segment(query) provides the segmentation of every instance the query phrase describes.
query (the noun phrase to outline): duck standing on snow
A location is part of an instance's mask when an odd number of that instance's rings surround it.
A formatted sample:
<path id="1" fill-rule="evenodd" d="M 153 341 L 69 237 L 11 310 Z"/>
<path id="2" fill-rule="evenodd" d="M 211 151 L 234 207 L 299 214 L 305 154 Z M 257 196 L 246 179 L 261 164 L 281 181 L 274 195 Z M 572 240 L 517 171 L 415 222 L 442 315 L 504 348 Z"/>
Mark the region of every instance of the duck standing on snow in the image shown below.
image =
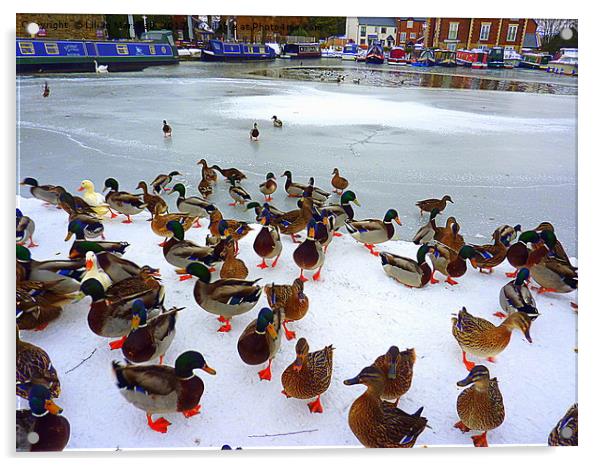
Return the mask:
<path id="1" fill-rule="evenodd" d="M 214 169 L 209 167 L 205 159 L 202 159 L 197 162 L 197 165 L 202 165 L 201 172 L 201 177 L 206 180 L 210 183 L 212 184 L 216 184 L 217 180 L 217 174 Z"/>
<path id="2" fill-rule="evenodd" d="M 168 124 L 166 120 L 163 120 L 163 123 L 162 130 L 165 138 L 173 136 L 172 135 L 172 129 L 170 125 Z"/>
<path id="3" fill-rule="evenodd" d="M 145 209 L 146 205 L 142 199 L 138 196 L 124 191 L 119 191 L 118 181 L 113 178 L 107 178 L 105 181 L 105 187 L 103 191 L 110 190 L 105 196 L 106 203 L 111 207 L 111 209 L 126 216 L 126 220 L 121 222 L 127 224 L 132 223 L 130 216 L 139 214 Z M 117 215 L 111 212 L 111 218 L 117 217 Z"/>
<path id="4" fill-rule="evenodd" d="M 78 260 L 84 259 L 86 253 L 93 244 L 93 251 L 98 253 L 98 250 L 119 254 L 124 254 L 126 249 L 130 244 L 126 242 L 96 241 L 91 242 L 87 240 L 85 235 L 84 224 L 76 219 L 68 224 L 68 233 L 64 241 L 69 241 L 72 236 L 75 235 L 75 239 L 69 251 L 69 259 Z"/>
<path id="5" fill-rule="evenodd" d="M 255 123 L 254 122 L 253 127 L 250 132 L 250 139 L 253 141 L 257 141 L 259 137 L 259 131 L 257 123 Z"/>
<path id="6" fill-rule="evenodd" d="M 275 311 L 280 311 L 284 312 L 282 324 L 287 340 L 293 340 L 296 336 L 295 332 L 289 330 L 286 326 L 287 323 L 301 320 L 307 314 L 309 306 L 309 299 L 304 293 L 304 282 L 297 277 L 291 285 L 276 285 L 273 283 L 264 287 L 264 289 L 270 308 Z"/>
<path id="7" fill-rule="evenodd" d="M 127 401 L 146 413 L 148 426 L 153 430 L 162 433 L 166 433 L 170 422 L 162 417 L 153 421 L 152 414 L 159 414 L 180 412 L 187 418 L 198 415 L 201 408 L 199 402 L 204 392 L 204 381 L 192 373 L 196 369 L 200 369 L 211 375 L 215 375 L 216 371 L 208 366 L 203 356 L 198 351 L 186 351 L 178 356 L 175 362 L 175 367 L 164 365 L 125 365 L 113 360 L 112 366 L 120 392 Z"/>
<path id="8" fill-rule="evenodd" d="M 151 215 L 151 219 L 152 219 L 156 210 L 161 214 L 168 212 L 168 207 L 166 202 L 159 195 L 155 195 L 148 192 L 148 187 L 146 181 L 140 181 L 136 188 L 137 189 L 142 189 L 143 193 L 142 196 L 143 201 L 146 205 L 146 209 L 148 210 Z"/>
<path id="9" fill-rule="evenodd" d="M 245 174 L 241 171 L 235 168 L 227 168 L 221 169 L 218 165 L 214 165 L 210 168 L 216 170 L 228 181 L 231 178 L 240 183 L 242 180 L 247 178 Z"/>
<path id="10" fill-rule="evenodd" d="M 299 245 L 295 250 L 293 254 L 293 258 L 298 267 L 301 269 L 299 279 L 304 282 L 308 280 L 303 274 L 303 270 L 318 270 L 312 277 L 314 281 L 319 280 L 321 271 L 325 258 L 322 245 L 316 240 L 315 235 L 317 226 L 316 221 L 312 218 L 307 225 L 307 239 Z"/>
<path id="11" fill-rule="evenodd" d="M 84 201 L 91 207 L 96 215 L 101 216 L 106 215 L 109 211 L 109 206 L 105 201 L 104 197 L 101 193 L 95 192 L 95 187 L 92 181 L 88 180 L 83 180 L 80 185 L 78 189 L 79 192 L 84 191 L 83 197 Z"/>
<path id="12" fill-rule="evenodd" d="M 85 268 L 86 270 L 80 281 L 83 282 L 89 278 L 93 278 L 99 281 L 102 285 L 105 291 L 112 285 L 112 281 L 106 272 L 101 268 L 99 268 L 95 252 L 89 251 L 86 254 Z"/>
<path id="13" fill-rule="evenodd" d="M 249 193 L 241 186 L 237 184 L 234 178 L 230 178 L 229 180 L 231 184 L 229 188 L 229 192 L 230 196 L 235 202 L 227 204 L 230 206 L 244 205 L 246 203 L 251 201 L 251 197 Z"/>
<path id="14" fill-rule="evenodd" d="M 438 209 L 439 212 L 442 212 L 445 208 L 448 202 L 454 203 L 449 195 L 445 195 L 442 199 L 427 199 L 416 202 L 416 206 L 420 209 L 421 218 L 424 212 L 432 212 L 433 209 Z"/>
<path id="15" fill-rule="evenodd" d="M 331 183 L 334 188 L 333 192 L 337 194 L 343 194 L 343 191 L 346 190 L 349 185 L 349 183 L 347 179 L 340 176 L 338 168 L 334 168 L 332 175 Z"/>
<path id="16" fill-rule="evenodd" d="M 268 308 L 262 308 L 259 313 L 257 318 L 248 325 L 242 333 L 238 340 L 237 347 L 239 355 L 243 362 L 249 365 L 258 365 L 268 362 L 268 366 L 264 369 L 258 372 L 260 380 L 271 380 L 271 367 L 272 361 L 279 349 L 281 341 L 280 337 L 281 321 L 280 311 L 275 313 Z"/>
<path id="17" fill-rule="evenodd" d="M 413 377 L 413 369 L 416 359 L 416 354 L 414 349 L 407 349 L 401 352 L 397 346 L 391 346 L 385 354 L 380 356 L 374 361 L 373 365 L 381 370 L 386 376 L 384 387 L 381 397 L 382 400 L 393 401 L 396 406 L 401 397 L 410 389 Z"/>
<path id="18" fill-rule="evenodd" d="M 436 217 L 439 213 L 439 210 L 435 208 L 430 213 L 429 221 L 419 229 L 413 237 L 412 242 L 417 245 L 420 244 L 426 244 L 432 241 L 440 227 L 437 227 L 436 222 Z"/>
<path id="19" fill-rule="evenodd" d="M 49 96 L 50 94 L 50 89 L 48 85 L 48 82 L 45 82 L 44 87 L 44 88 L 42 96 L 45 98 Z"/>
<path id="20" fill-rule="evenodd" d="M 397 211 L 393 209 L 389 209 L 386 213 L 383 220 L 372 219 L 358 220 L 347 220 L 345 224 L 347 230 L 356 241 L 363 243 L 366 248 L 370 250 L 372 255 L 379 256 L 378 252 L 374 250 L 374 245 L 382 243 L 392 239 L 395 231 L 391 221 L 395 221 L 398 225 L 402 225 Z"/>
<path id="21" fill-rule="evenodd" d="M 178 192 L 178 197 L 176 200 L 176 204 L 178 209 L 181 213 L 185 213 L 189 215 L 198 218 L 193 226 L 195 228 L 201 228 L 199 221 L 200 218 L 207 218 L 209 215 L 208 208 L 211 204 L 208 201 L 197 196 L 185 197 L 186 189 L 182 183 L 178 183 L 173 187 L 172 194 Z"/>
<path id="22" fill-rule="evenodd" d="M 278 227 L 271 225 L 271 220 L 272 216 L 267 208 L 265 208 L 260 215 L 259 221 L 262 226 L 261 230 L 255 238 L 253 245 L 253 249 L 262 260 L 262 263 L 258 264 L 257 267 L 264 269 L 268 267 L 265 259 L 273 259 L 271 266 L 273 268 L 275 267 L 282 251 L 282 244 Z"/>
<path id="23" fill-rule="evenodd" d="M 167 191 L 171 189 L 166 187 L 172 180 L 174 176 L 181 176 L 181 173 L 177 171 L 173 171 L 168 174 L 161 174 L 157 175 L 155 179 L 149 184 L 152 186 L 153 190 L 156 194 L 160 194 L 162 190 Z"/>
<path id="24" fill-rule="evenodd" d="M 458 387 L 470 386 L 461 392 L 457 400 L 457 412 L 460 419 L 454 426 L 464 432 L 472 430 L 483 431 L 481 435 L 471 436 L 475 447 L 488 447 L 487 432 L 500 426 L 505 418 L 505 411 L 502 394 L 499 389 L 497 378 L 491 378 L 488 369 L 481 364 L 473 368 L 465 379 L 457 382 Z"/>
<path id="25" fill-rule="evenodd" d="M 33 385 L 37 384 L 42 385 L 49 389 L 52 398 L 58 398 L 61 391 L 61 387 L 57 372 L 51 361 L 50 357 L 42 348 L 24 341 L 20 339 L 19 328 L 17 325 L 16 330 L 16 395 L 22 398 L 27 399 Z"/>
<path id="26" fill-rule="evenodd" d="M 151 220 L 151 230 L 157 235 L 166 239 L 158 245 L 161 247 L 165 246 L 167 240 L 173 236 L 174 232 L 167 227 L 170 221 L 175 221 L 181 224 L 185 232 L 190 229 L 194 223 L 198 221 L 198 217 L 194 217 L 184 213 L 170 213 L 160 214 L 158 213 L 159 205 L 157 205 L 154 216 Z"/>
<path id="27" fill-rule="evenodd" d="M 272 201 L 271 195 L 276 191 L 277 187 L 276 180 L 274 174 L 271 172 L 266 175 L 266 181 L 259 185 L 259 189 L 262 194 L 264 194 L 266 202 Z"/>
<path id="28" fill-rule="evenodd" d="M 274 127 L 282 128 L 283 126 L 283 124 L 281 120 L 277 118 L 278 117 L 274 115 L 272 118 Z"/>
<path id="29" fill-rule="evenodd" d="M 474 257 L 475 253 L 467 246 L 462 247 L 458 253 L 454 250 L 444 244 L 436 242 L 428 243 L 431 248 L 428 253 L 434 268 L 431 276 L 430 283 L 433 284 L 439 283 L 439 280 L 435 279 L 435 270 L 446 276 L 445 282 L 453 286 L 459 283 L 452 278 L 457 278 L 463 276 L 467 270 L 466 259 L 470 260 L 473 267 L 476 268 L 476 263 Z"/>
<path id="30" fill-rule="evenodd" d="M 535 282 L 541 286 L 538 290 L 538 294 L 547 292 L 562 293 L 568 293 L 574 291 L 578 288 L 578 275 L 577 268 L 572 265 L 570 261 L 560 258 L 555 252 L 558 242 L 554 233 L 549 231 L 542 231 L 541 236 L 544 241 L 545 246 L 540 246 L 540 252 L 534 252 L 529 259 L 533 262 L 530 268 L 530 272 Z"/>
<path id="31" fill-rule="evenodd" d="M 26 241 L 29 240 L 28 248 L 37 247 L 38 245 L 33 240 L 33 234 L 35 231 L 35 224 L 33 220 L 29 217 L 22 214 L 21 210 L 17 208 L 16 211 L 16 243 L 20 245 L 24 246 Z"/>
<path id="32" fill-rule="evenodd" d="M 354 211 L 350 204 L 352 202 L 358 206 L 360 206 L 360 204 L 356 197 L 355 193 L 352 191 L 345 191 L 341 196 L 339 204 L 329 204 L 320 208 L 320 211 L 329 215 L 334 215 L 334 226 L 335 230 L 344 226 L 346 220 L 354 220 Z M 342 236 L 341 234 L 335 231 L 333 236 Z"/>
<path id="33" fill-rule="evenodd" d="M 230 278 L 239 279 L 246 279 L 248 275 L 248 269 L 243 261 L 235 256 L 234 241 L 231 236 L 228 235 L 227 228 L 225 234 L 226 238 L 224 241 L 225 244 L 220 256 L 224 260 L 220 272 L 220 279 L 226 279 Z"/>
<path id="34" fill-rule="evenodd" d="M 304 400 L 317 397 L 315 401 L 308 403 L 309 410 L 313 413 L 323 413 L 323 408 L 320 401 L 321 395 L 327 391 L 331 382 L 333 366 L 333 348 L 331 344 L 318 351 L 309 352 L 309 344 L 305 338 L 300 338 L 296 345 L 296 358 L 294 362 L 286 368 L 281 377 L 283 389 L 282 393 L 289 398 L 303 399 Z"/>
<path id="35" fill-rule="evenodd" d="M 506 313 L 500 312 L 496 312 L 494 315 L 503 319 L 513 312 L 523 312 L 533 320 L 539 316 L 535 301 L 529 289 L 527 284 L 530 274 L 528 268 L 522 268 L 518 273 L 516 278 L 504 285 L 500 291 L 499 298 L 500 305 Z"/>
<path id="36" fill-rule="evenodd" d="M 382 266 L 386 274 L 401 283 L 408 287 L 422 288 L 428 283 L 432 275 L 432 270 L 426 261 L 426 255 L 434 251 L 434 247 L 429 245 L 422 245 L 418 250 L 416 255 L 417 259 L 416 261 L 410 258 L 404 257 L 391 253 L 381 252 L 380 255 Z"/>
<path id="37" fill-rule="evenodd" d="M 39 185 L 37 180 L 30 177 L 26 177 L 20 183 L 20 185 L 25 186 L 30 186 L 30 192 L 33 197 L 42 201 L 47 204 L 52 205 L 58 206 L 58 202 L 59 194 L 54 189 L 57 187 L 54 185 Z"/>

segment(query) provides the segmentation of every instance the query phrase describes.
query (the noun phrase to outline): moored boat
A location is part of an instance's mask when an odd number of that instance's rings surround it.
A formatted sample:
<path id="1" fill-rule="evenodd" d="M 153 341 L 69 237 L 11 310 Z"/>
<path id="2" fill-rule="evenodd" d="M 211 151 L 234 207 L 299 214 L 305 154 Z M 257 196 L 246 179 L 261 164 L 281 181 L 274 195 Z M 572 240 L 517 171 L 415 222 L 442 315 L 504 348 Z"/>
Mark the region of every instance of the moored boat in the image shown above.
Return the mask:
<path id="1" fill-rule="evenodd" d="M 356 61 L 359 62 L 366 62 L 367 50 L 363 49 L 359 49 L 357 54 L 356 57 Z"/>
<path id="2" fill-rule="evenodd" d="M 548 63 L 546 70 L 557 74 L 574 75 L 578 75 L 578 49 L 574 48 L 560 48 L 561 56 L 557 60 L 553 60 Z"/>
<path id="3" fill-rule="evenodd" d="M 366 54 L 366 63 L 375 64 L 383 64 L 385 59 L 384 50 L 382 44 L 378 41 L 374 41 L 369 47 Z"/>
<path id="4" fill-rule="evenodd" d="M 387 60 L 387 64 L 392 65 L 406 65 L 409 61 L 405 49 L 402 47 L 393 47 L 390 52 Z"/>
<path id="5" fill-rule="evenodd" d="M 551 55 L 542 53 L 525 53 L 522 60 L 519 63 L 519 67 L 523 68 L 534 69 L 547 69 L 547 66 L 552 57 Z"/>
<path id="6" fill-rule="evenodd" d="M 488 52 L 487 57 L 487 68 L 504 68 L 504 48 L 497 46 L 491 48 Z"/>
<path id="7" fill-rule="evenodd" d="M 268 60 L 275 59 L 275 52 L 272 48 L 262 44 L 230 43 L 217 40 L 210 40 L 204 49 L 202 49 L 201 60 L 206 61 L 235 61 L 258 60 Z"/>
<path id="8" fill-rule="evenodd" d="M 358 52 L 358 45 L 355 43 L 350 43 L 346 45 L 345 45 L 343 49 L 342 56 L 341 55 L 342 60 L 355 60 Z"/>
<path id="9" fill-rule="evenodd" d="M 440 66 L 449 67 L 453 67 L 457 66 L 456 53 L 455 51 L 445 50 L 441 50 L 437 49 L 434 53 L 435 64 Z"/>
<path id="10" fill-rule="evenodd" d="M 504 68 L 511 69 L 517 67 L 521 61 L 522 57 L 519 53 L 512 49 L 505 49 L 504 52 Z"/>
<path id="11" fill-rule="evenodd" d="M 457 61 L 458 65 L 460 65 L 475 68 L 487 68 L 487 52 L 481 49 L 474 49 L 472 50 L 461 50 L 457 51 Z"/>
<path id="12" fill-rule="evenodd" d="M 107 66 L 107 72 L 139 71 L 151 66 L 178 64 L 178 52 L 173 42 L 171 31 L 164 33 L 158 30 L 156 34 L 151 35 L 154 31 L 150 31 L 146 34 L 149 40 L 127 41 L 121 40 L 116 41 L 104 40 L 63 40 L 40 38 L 16 38 L 16 73 L 32 73 L 55 72 L 63 73 L 74 72 L 95 72 L 98 66 Z"/>
<path id="13" fill-rule="evenodd" d="M 314 58 L 320 58 L 321 56 L 320 47 L 318 43 L 295 43 L 293 44 L 286 44 L 284 47 L 282 58 L 297 58 L 301 59 Z"/>
<path id="14" fill-rule="evenodd" d="M 425 49 L 421 51 L 419 58 L 416 61 L 412 63 L 412 66 L 424 67 L 428 67 L 435 66 L 435 59 L 433 50 L 429 49 Z"/>

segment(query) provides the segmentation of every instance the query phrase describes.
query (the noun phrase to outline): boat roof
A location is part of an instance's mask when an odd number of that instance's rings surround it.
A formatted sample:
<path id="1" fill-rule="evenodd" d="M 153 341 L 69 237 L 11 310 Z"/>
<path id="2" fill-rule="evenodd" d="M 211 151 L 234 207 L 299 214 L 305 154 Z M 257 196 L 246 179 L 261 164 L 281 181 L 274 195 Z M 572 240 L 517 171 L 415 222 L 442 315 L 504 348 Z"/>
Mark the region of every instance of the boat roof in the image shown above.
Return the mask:
<path id="1" fill-rule="evenodd" d="M 396 19 L 393 17 L 358 17 L 358 21 L 360 25 L 375 26 L 381 26 L 396 27 Z"/>

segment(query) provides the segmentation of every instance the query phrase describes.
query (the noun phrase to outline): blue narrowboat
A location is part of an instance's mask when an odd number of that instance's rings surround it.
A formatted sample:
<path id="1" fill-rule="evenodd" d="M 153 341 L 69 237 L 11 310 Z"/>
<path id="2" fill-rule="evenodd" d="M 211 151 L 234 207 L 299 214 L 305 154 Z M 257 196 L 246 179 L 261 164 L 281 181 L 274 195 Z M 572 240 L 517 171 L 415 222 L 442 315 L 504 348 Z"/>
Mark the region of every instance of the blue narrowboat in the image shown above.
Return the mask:
<path id="1" fill-rule="evenodd" d="M 119 40 L 63 40 L 35 38 L 16 38 L 16 72 L 20 74 L 25 73 L 33 73 L 56 72 L 60 73 L 77 72 L 95 72 L 98 67 L 107 67 L 108 72 L 139 71 L 151 66 L 178 64 L 178 55 L 169 30 L 169 35 L 159 34 L 162 38 L 158 40 L 123 41 Z"/>
<path id="2" fill-rule="evenodd" d="M 286 44 L 284 47 L 284 56 L 290 58 L 297 58 L 301 59 L 312 58 L 321 58 L 321 52 L 320 47 L 318 43 L 296 43 L 294 44 Z"/>
<path id="3" fill-rule="evenodd" d="M 436 62 L 433 50 L 429 49 L 424 49 L 421 53 L 418 59 L 414 62 L 412 62 L 412 66 L 423 67 L 428 67 L 435 66 Z"/>
<path id="4" fill-rule="evenodd" d="M 342 60 L 350 60 L 352 61 L 356 59 L 356 56 L 358 52 L 358 45 L 355 43 L 348 43 L 346 46 L 345 44 L 342 55 Z"/>
<path id="5" fill-rule="evenodd" d="M 268 60 L 275 59 L 276 53 L 274 49 L 264 44 L 229 43 L 218 40 L 210 40 L 205 48 L 201 51 L 201 60 L 206 61 L 235 61 L 258 60 Z"/>
<path id="6" fill-rule="evenodd" d="M 373 41 L 368 50 L 366 56 L 366 63 L 377 64 L 383 64 L 385 59 L 383 45 L 378 41 Z"/>

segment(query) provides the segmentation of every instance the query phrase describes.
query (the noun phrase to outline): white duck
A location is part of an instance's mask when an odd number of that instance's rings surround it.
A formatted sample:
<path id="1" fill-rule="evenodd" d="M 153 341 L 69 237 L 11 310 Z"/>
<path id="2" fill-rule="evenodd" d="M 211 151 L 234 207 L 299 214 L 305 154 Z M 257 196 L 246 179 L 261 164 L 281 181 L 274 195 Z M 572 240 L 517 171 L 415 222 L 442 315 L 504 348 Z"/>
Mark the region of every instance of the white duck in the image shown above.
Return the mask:
<path id="1" fill-rule="evenodd" d="M 98 73 L 108 73 L 108 65 L 98 65 L 98 63 L 95 59 L 94 61 L 95 67 L 95 72 Z"/>
<path id="2" fill-rule="evenodd" d="M 94 211 L 97 215 L 102 216 L 106 215 L 109 211 L 109 207 L 105 200 L 104 196 L 101 193 L 95 192 L 95 187 L 92 181 L 88 180 L 83 180 L 80 185 L 77 191 L 84 191 L 83 198 L 86 203 L 93 208 Z"/>
<path id="3" fill-rule="evenodd" d="M 89 250 L 86 254 L 86 260 L 85 265 L 86 271 L 82 277 L 81 282 L 83 282 L 88 279 L 93 278 L 99 281 L 102 285 L 105 291 L 112 285 L 112 281 L 108 275 L 103 269 L 98 266 L 97 259 L 95 253 Z"/>

